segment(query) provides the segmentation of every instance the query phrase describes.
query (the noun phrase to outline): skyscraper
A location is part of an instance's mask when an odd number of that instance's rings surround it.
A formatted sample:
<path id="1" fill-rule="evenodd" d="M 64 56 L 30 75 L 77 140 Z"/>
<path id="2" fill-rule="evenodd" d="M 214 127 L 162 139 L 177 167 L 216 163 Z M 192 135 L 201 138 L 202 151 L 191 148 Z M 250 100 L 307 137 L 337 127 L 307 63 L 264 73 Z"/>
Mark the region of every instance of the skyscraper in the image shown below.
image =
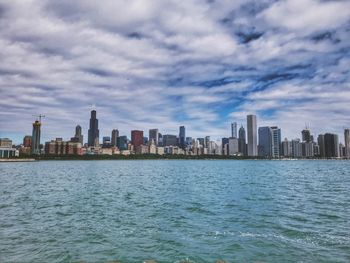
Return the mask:
<path id="1" fill-rule="evenodd" d="M 302 141 L 305 142 L 311 142 L 312 140 L 312 138 L 310 130 L 307 128 L 306 128 L 301 132 L 302 134 Z"/>
<path id="2" fill-rule="evenodd" d="M 258 151 L 258 155 L 262 157 L 269 157 L 269 158 L 273 156 L 273 132 L 271 128 L 269 127 L 259 127 L 258 132 L 259 140 Z"/>
<path id="3" fill-rule="evenodd" d="M 179 144 L 182 149 L 186 148 L 185 147 L 185 126 L 180 126 L 179 129 Z"/>
<path id="4" fill-rule="evenodd" d="M 339 157 L 339 145 L 338 136 L 337 134 L 333 134 L 327 133 L 324 135 L 325 147 L 325 156 L 329 158 L 330 157 Z"/>
<path id="5" fill-rule="evenodd" d="M 326 156 L 325 149 L 325 139 L 323 134 L 321 134 L 318 136 L 317 143 L 318 141 L 319 151 L 319 156 L 323 158 Z"/>
<path id="6" fill-rule="evenodd" d="M 117 145 L 120 151 L 127 150 L 128 148 L 128 141 L 127 136 L 119 136 L 117 139 Z"/>
<path id="7" fill-rule="evenodd" d="M 344 135 L 345 151 L 345 157 L 350 158 L 350 129 L 344 129 Z"/>
<path id="8" fill-rule="evenodd" d="M 241 126 L 239 130 L 239 152 L 244 156 L 248 155 L 247 154 L 246 137 L 246 135 L 245 130 L 243 126 Z"/>
<path id="9" fill-rule="evenodd" d="M 116 147 L 117 145 L 117 141 L 119 136 L 119 132 L 118 129 L 113 129 L 111 135 L 111 145 L 112 147 Z"/>
<path id="10" fill-rule="evenodd" d="M 205 148 L 209 148 L 210 136 L 206 136 L 204 140 L 204 146 Z"/>
<path id="11" fill-rule="evenodd" d="M 131 133 L 131 143 L 135 148 L 143 144 L 144 140 L 143 135 L 143 131 L 139 130 L 132 130 Z"/>
<path id="12" fill-rule="evenodd" d="M 149 141 L 153 141 L 151 140 L 153 139 L 155 145 L 158 146 L 159 146 L 159 133 L 158 129 L 150 129 L 149 132 Z"/>
<path id="13" fill-rule="evenodd" d="M 98 120 L 96 117 L 96 112 L 97 111 L 93 110 L 91 112 L 90 124 L 88 132 L 88 146 L 98 146 L 99 144 L 99 133 L 98 124 Z"/>
<path id="14" fill-rule="evenodd" d="M 280 156 L 281 140 L 281 129 L 276 126 L 272 126 L 274 127 L 270 127 L 272 131 L 272 146 L 273 144 L 272 153 L 272 157 L 277 158 L 281 157 Z"/>
<path id="15" fill-rule="evenodd" d="M 32 138 L 32 144 L 31 153 L 37 155 L 41 154 L 40 153 L 40 145 L 41 127 L 41 122 L 37 120 L 33 123 Z"/>
<path id="16" fill-rule="evenodd" d="M 238 123 L 234 122 L 232 123 L 231 124 L 231 137 L 233 138 L 237 138 L 237 124 Z"/>
<path id="17" fill-rule="evenodd" d="M 74 136 L 77 140 L 77 141 L 81 143 L 82 146 L 83 144 L 83 140 L 82 129 L 80 125 L 77 125 L 75 129 L 75 136 Z"/>
<path id="18" fill-rule="evenodd" d="M 256 115 L 248 115 L 247 118 L 247 130 L 248 148 L 248 156 L 257 156 L 257 126 Z"/>

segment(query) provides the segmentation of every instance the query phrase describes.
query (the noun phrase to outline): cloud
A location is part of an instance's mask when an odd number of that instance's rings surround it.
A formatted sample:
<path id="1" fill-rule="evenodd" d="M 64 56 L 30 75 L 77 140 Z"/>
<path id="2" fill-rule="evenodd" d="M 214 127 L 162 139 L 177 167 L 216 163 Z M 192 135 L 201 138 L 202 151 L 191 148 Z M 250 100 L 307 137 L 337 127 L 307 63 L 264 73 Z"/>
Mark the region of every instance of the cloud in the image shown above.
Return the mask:
<path id="1" fill-rule="evenodd" d="M 235 121 L 244 124 L 246 113 L 257 113 L 259 124 L 281 125 L 283 135 L 293 138 L 298 136 L 305 123 L 310 123 L 315 132 L 335 131 L 341 134 L 343 126 L 349 126 L 350 114 L 346 105 L 350 97 L 349 90 L 350 38 L 349 1 L 318 1 L 314 0 L 298 1 L 209 1 L 191 0 L 183 2 L 172 0 L 155 0 L 150 2 L 138 0 L 107 0 L 100 3 L 91 0 L 63 1 L 18 0 L 8 1 L 0 0 L 0 90 L 3 99 L 0 103 L 0 136 L 14 136 L 16 141 L 20 141 L 20 137 L 31 132 L 32 115 L 42 113 L 46 115 L 43 127 L 43 140 L 58 137 L 71 138 L 75 125 L 80 124 L 86 136 L 91 105 L 96 105 L 100 122 L 101 135 L 109 135 L 112 129 L 118 128 L 122 134 L 129 135 L 131 129 L 143 129 L 146 135 L 149 128 L 159 128 L 162 133 L 178 133 L 178 125 L 186 125 L 187 135 L 195 137 L 210 135 L 213 139 L 230 135 L 230 122 Z"/>

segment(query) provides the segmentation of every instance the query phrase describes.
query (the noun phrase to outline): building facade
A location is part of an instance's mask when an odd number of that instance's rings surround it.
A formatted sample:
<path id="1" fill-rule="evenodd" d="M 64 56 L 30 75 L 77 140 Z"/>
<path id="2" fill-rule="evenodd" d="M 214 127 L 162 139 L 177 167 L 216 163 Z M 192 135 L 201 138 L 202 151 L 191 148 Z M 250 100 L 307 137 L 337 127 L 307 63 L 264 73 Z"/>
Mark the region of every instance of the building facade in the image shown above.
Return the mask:
<path id="1" fill-rule="evenodd" d="M 257 123 L 256 116 L 254 115 L 248 115 L 247 118 L 247 134 L 248 144 L 247 148 L 248 152 L 248 156 L 253 156 L 251 157 L 257 156 Z"/>
<path id="2" fill-rule="evenodd" d="M 99 134 L 98 123 L 97 114 L 95 110 L 92 110 L 91 113 L 90 123 L 88 133 L 88 146 L 94 147 L 99 145 Z"/>
<path id="3" fill-rule="evenodd" d="M 41 128 L 41 122 L 37 120 L 33 123 L 32 138 L 32 142 L 31 153 L 35 155 L 39 155 L 40 153 L 40 146 Z"/>
<path id="4" fill-rule="evenodd" d="M 273 132 L 271 128 L 269 127 L 259 127 L 258 131 L 259 141 L 258 150 L 258 154 L 260 157 L 264 157 L 271 158 L 273 155 Z"/>
<path id="5" fill-rule="evenodd" d="M 143 145 L 144 142 L 143 131 L 139 130 L 132 130 L 131 133 L 131 143 L 134 147 L 135 148 L 141 145 Z"/>

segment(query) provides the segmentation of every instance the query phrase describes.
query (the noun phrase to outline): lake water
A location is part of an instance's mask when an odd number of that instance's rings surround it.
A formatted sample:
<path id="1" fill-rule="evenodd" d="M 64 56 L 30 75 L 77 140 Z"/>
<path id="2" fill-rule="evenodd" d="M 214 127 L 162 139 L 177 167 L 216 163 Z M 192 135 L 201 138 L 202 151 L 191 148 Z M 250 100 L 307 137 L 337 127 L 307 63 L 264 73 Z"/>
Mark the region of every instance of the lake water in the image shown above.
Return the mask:
<path id="1" fill-rule="evenodd" d="M 140 262 L 147 259 L 154 259 L 160 262 L 179 262 L 187 259 L 193 262 L 213 262 L 218 259 L 236 262 L 350 262 L 350 161 L 267 161 L 201 160 L 138 160 L 134 161 L 45 161 L 30 163 L 0 163 L 0 262 L 105 262 L 111 260 L 119 260 L 123 262 Z"/>

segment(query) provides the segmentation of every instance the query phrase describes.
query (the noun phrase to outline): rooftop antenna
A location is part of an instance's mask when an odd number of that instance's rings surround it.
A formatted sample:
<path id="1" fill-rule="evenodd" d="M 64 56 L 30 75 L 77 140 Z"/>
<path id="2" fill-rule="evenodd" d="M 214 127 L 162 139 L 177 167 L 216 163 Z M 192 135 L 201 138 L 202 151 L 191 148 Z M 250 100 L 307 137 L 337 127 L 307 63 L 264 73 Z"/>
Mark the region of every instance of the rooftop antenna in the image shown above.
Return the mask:
<path id="1" fill-rule="evenodd" d="M 38 118 L 36 119 L 39 120 L 40 124 L 43 117 L 44 119 L 45 117 L 45 115 L 41 114 L 37 115 L 33 115 L 33 116 Z"/>

